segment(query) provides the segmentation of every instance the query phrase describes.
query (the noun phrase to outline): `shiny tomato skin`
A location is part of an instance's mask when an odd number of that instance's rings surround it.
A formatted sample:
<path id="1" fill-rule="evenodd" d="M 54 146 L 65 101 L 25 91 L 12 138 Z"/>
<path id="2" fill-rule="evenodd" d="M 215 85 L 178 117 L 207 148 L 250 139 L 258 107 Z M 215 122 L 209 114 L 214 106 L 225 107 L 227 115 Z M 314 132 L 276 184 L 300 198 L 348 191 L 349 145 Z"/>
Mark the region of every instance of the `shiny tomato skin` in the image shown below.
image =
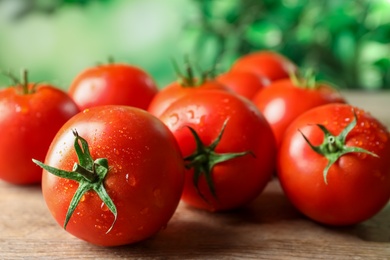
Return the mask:
<path id="1" fill-rule="evenodd" d="M 179 148 L 172 134 L 164 124 L 144 110 L 127 106 L 101 106 L 85 110 L 75 116 L 64 125 L 54 139 L 47 156 L 45 163 L 56 168 L 71 171 L 73 166 L 77 159 L 73 146 L 74 138 L 71 130 L 77 130 L 78 134 L 88 142 L 92 158 L 107 158 L 110 169 L 104 181 L 104 185 L 107 192 L 116 206 L 118 214 L 117 219 L 111 231 L 106 233 L 114 220 L 114 216 L 94 191 L 88 191 L 80 201 L 67 226 L 66 231 L 77 237 L 90 243 L 102 246 L 115 246 L 129 244 L 146 239 L 164 228 L 174 213 L 179 202 L 183 187 L 184 175 L 184 166 Z M 59 225 L 63 226 L 66 213 L 70 202 L 78 186 L 77 182 L 58 177 L 44 170 L 43 174 L 42 185 L 43 196 L 51 213 Z"/>
<path id="2" fill-rule="evenodd" d="M 289 59 L 283 55 L 274 51 L 268 50 L 261 50 L 244 55 L 237 59 L 233 64 L 231 68 L 232 71 L 248 71 L 260 76 L 265 77 L 272 81 L 289 77 L 290 73 L 295 72 L 297 69 L 296 65 Z"/>
<path id="3" fill-rule="evenodd" d="M 254 103 L 263 114 L 270 124 L 275 136 L 278 147 L 283 138 L 284 132 L 291 122 L 298 116 L 304 112 L 314 107 L 330 103 L 346 103 L 345 99 L 339 92 L 329 85 L 319 82 L 315 88 L 311 88 L 296 86 L 291 79 L 283 79 L 274 82 L 265 89 L 256 94 L 252 100 Z"/>
<path id="4" fill-rule="evenodd" d="M 123 105 L 132 106 L 146 110 L 151 100 L 158 91 L 157 86 L 152 77 L 142 69 L 133 65 L 116 63 L 109 64 L 92 67 L 87 68 L 79 73 L 72 82 L 68 90 L 69 95 L 73 98 L 81 110 L 95 106 L 108 105 Z"/>
<path id="5" fill-rule="evenodd" d="M 40 84 L 34 87 L 36 90 L 28 94 L 24 94 L 21 86 L 10 87 L 0 90 L 0 126 L 1 130 L 0 149 L 0 179 L 13 184 L 23 185 L 40 183 L 42 173 L 41 169 L 32 162 L 32 157 L 43 161 L 52 140 L 58 131 L 66 121 L 79 112 L 79 109 L 73 100 L 69 97 L 67 93 L 49 84 Z M 34 84 L 29 84 L 28 88 L 31 92 Z"/>
<path id="6" fill-rule="evenodd" d="M 220 153 L 233 153 L 249 151 L 253 153 L 217 164 L 213 169 L 211 174 L 216 191 L 216 198 L 212 195 L 203 174 L 199 180 L 199 190 L 204 196 L 206 200 L 201 197 L 197 191 L 193 182 L 194 169 L 187 169 L 185 175 L 185 182 L 182 200 L 189 205 L 212 212 L 230 210 L 242 207 L 249 203 L 261 193 L 272 176 L 275 165 L 276 148 L 272 132 L 267 122 L 255 106 L 247 99 L 226 91 L 211 90 L 195 93 L 182 97 L 172 104 L 159 118 L 170 128 L 179 144 L 183 157 L 187 157 L 195 151 L 196 145 L 193 137 L 187 126 L 192 127 L 198 134 L 203 143 L 208 146 L 214 141 L 220 132 L 225 120 L 228 120 L 220 142 L 216 147 L 215 152 Z"/>
<path id="7" fill-rule="evenodd" d="M 324 135 L 315 124 L 322 124 L 334 135 L 338 135 L 353 119 L 352 106 L 345 104 L 330 104 L 314 108 L 298 117 L 290 126 L 287 131 L 278 154 L 278 177 L 285 194 L 297 208 L 304 214 L 315 221 L 328 225 L 352 225 L 367 220 L 381 210 L 388 203 L 390 196 L 390 136 L 385 126 L 368 113 L 358 108 L 354 108 L 358 118 L 357 124 L 347 136 L 346 141 L 346 146 L 357 146 L 376 154 L 379 158 L 363 153 L 349 153 L 343 156 L 330 167 L 327 177 L 327 185 L 324 181 L 323 170 L 327 163 L 325 158 L 311 149 L 302 136 L 299 130 L 304 134 L 313 145 L 318 145 L 322 143 Z"/>
<path id="8" fill-rule="evenodd" d="M 220 75 L 215 79 L 233 92 L 247 98 L 251 100 L 257 92 L 268 86 L 270 84 L 270 80 L 263 76 L 259 76 L 251 72 L 245 71 L 240 71 L 238 70 L 234 71 L 229 71 Z"/>
<path id="9" fill-rule="evenodd" d="M 206 79 L 205 81 L 198 85 L 188 86 L 183 86 L 179 81 L 175 81 L 161 89 L 155 96 L 150 103 L 147 110 L 150 113 L 158 117 L 175 101 L 180 98 L 188 94 L 192 94 L 199 91 L 214 89 L 219 90 L 227 90 L 227 88 L 220 83 L 215 80 L 210 79 Z"/>

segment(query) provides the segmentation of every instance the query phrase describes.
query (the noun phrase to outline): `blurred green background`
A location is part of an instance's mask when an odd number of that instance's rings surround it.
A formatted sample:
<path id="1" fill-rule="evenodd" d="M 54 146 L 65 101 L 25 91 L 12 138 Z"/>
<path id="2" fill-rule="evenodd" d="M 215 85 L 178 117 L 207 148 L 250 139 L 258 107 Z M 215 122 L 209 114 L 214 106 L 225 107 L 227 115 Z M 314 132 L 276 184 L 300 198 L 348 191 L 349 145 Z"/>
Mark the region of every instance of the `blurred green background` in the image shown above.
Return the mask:
<path id="1" fill-rule="evenodd" d="M 219 72 L 227 70 L 235 59 L 241 55 L 257 50 L 268 49 L 277 51 L 287 56 L 302 68 L 313 68 L 321 79 L 328 80 L 343 89 L 373 90 L 390 89 L 390 0 L 358 0 L 352 1 L 329 0 L 167 0 L 0 0 L 0 69 L 18 74 L 21 68 L 29 69 L 30 80 L 50 82 L 66 90 L 73 78 L 84 68 L 106 61 L 110 55 L 117 61 L 133 64 L 141 67 L 153 76 L 160 88 L 176 79 L 171 63 L 172 57 L 181 61 L 186 54 L 206 70 L 216 64 Z M 6 76 L 0 76 L 0 86 L 8 86 L 11 82 Z"/>

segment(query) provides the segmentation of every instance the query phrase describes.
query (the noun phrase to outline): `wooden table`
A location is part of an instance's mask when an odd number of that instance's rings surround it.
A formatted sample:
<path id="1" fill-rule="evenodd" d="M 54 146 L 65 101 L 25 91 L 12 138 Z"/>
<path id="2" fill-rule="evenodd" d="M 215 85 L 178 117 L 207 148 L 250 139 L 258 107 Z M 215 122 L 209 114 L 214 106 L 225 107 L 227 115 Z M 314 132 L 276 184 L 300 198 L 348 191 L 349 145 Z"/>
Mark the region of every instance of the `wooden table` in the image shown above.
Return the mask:
<path id="1" fill-rule="evenodd" d="M 54 220 L 47 209 L 39 186 L 14 186 L 0 181 L 0 259 L 114 259 L 118 258 L 173 259 L 308 259 L 390 259 L 390 204 L 370 220 L 352 227 L 330 228 L 314 223 L 298 213 L 284 196 L 276 179 L 269 183 L 264 193 L 249 206 L 237 212 L 214 214 L 192 209 L 182 203 L 166 228 L 152 238 L 137 244 L 113 248 L 103 248 L 86 243 L 65 232 Z M 345 94 L 351 104 L 367 109 L 390 128 L 390 92 L 380 93 L 369 93 L 347 92 Z"/>

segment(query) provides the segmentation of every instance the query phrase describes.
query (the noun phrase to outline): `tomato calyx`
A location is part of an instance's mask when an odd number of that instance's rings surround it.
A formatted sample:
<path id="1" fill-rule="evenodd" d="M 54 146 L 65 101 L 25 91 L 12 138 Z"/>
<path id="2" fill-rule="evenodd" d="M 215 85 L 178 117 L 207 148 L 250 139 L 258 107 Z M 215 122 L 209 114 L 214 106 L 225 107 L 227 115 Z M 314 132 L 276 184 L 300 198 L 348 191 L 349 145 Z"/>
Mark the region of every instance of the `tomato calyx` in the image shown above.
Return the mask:
<path id="1" fill-rule="evenodd" d="M 248 151 L 233 153 L 216 153 L 215 150 L 221 139 L 226 126 L 228 120 L 225 120 L 221 130 L 218 135 L 216 139 L 208 146 L 204 145 L 196 131 L 192 127 L 188 126 L 189 129 L 195 140 L 196 144 L 196 149 L 194 153 L 184 158 L 186 169 L 194 169 L 193 183 L 198 193 L 204 201 L 208 202 L 206 198 L 199 188 L 199 178 L 203 175 L 205 178 L 209 189 L 214 198 L 218 200 L 217 196 L 214 183 L 212 177 L 212 171 L 214 167 L 218 164 L 232 159 L 250 154 L 254 156 L 252 152 Z"/>
<path id="2" fill-rule="evenodd" d="M 307 89 L 316 89 L 318 86 L 315 73 L 312 69 L 306 69 L 303 74 L 297 71 L 298 72 L 291 72 L 290 74 L 290 78 L 294 86 Z"/>
<path id="3" fill-rule="evenodd" d="M 365 149 L 359 147 L 351 146 L 346 146 L 346 140 L 347 136 L 356 125 L 357 123 L 357 116 L 354 110 L 353 111 L 354 119 L 343 129 L 341 133 L 337 136 L 332 135 L 329 131 L 324 125 L 320 124 L 316 124 L 321 130 L 324 134 L 324 138 L 323 143 L 317 146 L 314 146 L 303 133 L 299 130 L 305 140 L 314 152 L 324 156 L 329 161 L 323 171 L 323 176 L 325 184 L 328 184 L 327 179 L 328 172 L 330 168 L 339 158 L 348 153 L 365 153 L 375 157 L 379 157 L 376 154 Z"/>
<path id="4" fill-rule="evenodd" d="M 26 69 L 22 69 L 21 74 L 21 80 L 16 76 L 10 72 L 7 72 L 1 71 L 1 73 L 11 79 L 14 85 L 18 87 L 21 87 L 22 91 L 21 95 L 26 95 L 35 93 L 36 87 L 38 85 L 37 83 L 33 84 L 31 88 L 28 87 L 29 83 L 28 78 L 28 72 Z"/>
<path id="5" fill-rule="evenodd" d="M 93 160 L 89 150 L 89 145 L 85 139 L 78 135 L 77 130 L 72 130 L 75 137 L 74 148 L 76 152 L 79 162 L 74 164 L 72 171 L 67 171 L 58 169 L 44 164 L 37 160 L 33 159 L 32 161 L 47 171 L 59 177 L 75 181 L 79 183 L 79 186 L 74 195 L 70 203 L 63 226 L 65 230 L 72 215 L 83 196 L 86 192 L 91 190 L 95 191 L 114 216 L 114 220 L 111 226 L 105 234 L 109 233 L 115 224 L 117 217 L 117 210 L 115 205 L 104 187 L 104 180 L 109 170 L 108 161 L 104 158 L 100 158 Z"/>
<path id="6" fill-rule="evenodd" d="M 211 72 L 209 71 L 201 71 L 198 67 L 199 74 L 201 74 L 197 77 L 196 78 L 195 71 L 188 58 L 186 58 L 185 61 L 185 73 L 181 72 L 181 71 L 177 62 L 173 58 L 172 62 L 174 69 L 178 79 L 178 83 L 183 87 L 187 87 L 191 88 L 193 87 L 197 87 L 203 84 L 204 84 L 207 79 L 211 78 Z"/>

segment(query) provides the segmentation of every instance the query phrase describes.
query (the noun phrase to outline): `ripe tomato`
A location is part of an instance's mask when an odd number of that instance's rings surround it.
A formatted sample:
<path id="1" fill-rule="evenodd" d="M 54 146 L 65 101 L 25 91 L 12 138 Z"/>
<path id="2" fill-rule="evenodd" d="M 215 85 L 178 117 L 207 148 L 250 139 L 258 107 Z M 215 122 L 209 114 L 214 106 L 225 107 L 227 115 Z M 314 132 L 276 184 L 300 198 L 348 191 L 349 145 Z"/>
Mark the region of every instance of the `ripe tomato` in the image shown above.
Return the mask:
<path id="1" fill-rule="evenodd" d="M 277 146 L 281 143 L 285 130 L 288 126 L 297 116 L 314 107 L 330 103 L 338 102 L 342 103 L 346 102 L 340 93 L 328 84 L 326 83 L 313 83 L 311 86 L 307 81 L 297 82 L 290 78 L 276 81 L 263 90 L 258 92 L 252 100 L 264 115 L 270 124 L 276 138 Z"/>
<path id="2" fill-rule="evenodd" d="M 222 84 L 214 80 L 207 80 L 198 85 L 187 86 L 183 86 L 180 82 L 174 82 L 165 87 L 159 91 L 151 101 L 147 111 L 156 116 L 160 116 L 173 102 L 182 97 L 189 94 L 193 94 L 199 91 L 214 89 L 221 90 L 228 90 Z"/>
<path id="3" fill-rule="evenodd" d="M 209 76 L 208 73 L 202 73 L 197 79 L 194 75 L 194 72 L 191 66 L 187 60 L 186 67 L 186 74 L 181 73 L 178 68 L 177 64 L 174 64 L 178 78 L 177 80 L 166 86 L 157 93 L 152 100 L 149 105 L 147 111 L 156 116 L 160 116 L 173 102 L 182 97 L 188 94 L 192 94 L 199 91 L 214 89 L 220 90 L 224 90 L 229 91 L 226 87 Z"/>
<path id="4" fill-rule="evenodd" d="M 253 73 L 259 76 L 265 77 L 272 81 L 289 77 L 290 73 L 294 73 L 297 69 L 295 64 L 290 60 L 286 57 L 276 52 L 272 51 L 263 50 L 244 55 L 237 59 L 233 64 L 231 70 L 234 71 L 248 71 Z"/>
<path id="5" fill-rule="evenodd" d="M 123 105 L 132 106 L 146 110 L 151 100 L 158 91 L 158 89 L 152 77 L 140 68 L 131 65 L 110 63 L 110 64 L 87 68 L 78 75 L 76 77 L 71 84 L 68 91 L 69 95 L 73 98 L 81 110 L 95 106 L 106 105 Z"/>
<path id="6" fill-rule="evenodd" d="M 208 90 L 187 95 L 177 100 L 159 117 L 171 130 L 176 138 L 186 162 L 186 169 L 185 183 L 182 200 L 192 206 L 210 211 L 228 210 L 240 207 L 250 202 L 260 194 L 272 176 L 274 167 L 276 148 L 272 132 L 266 120 L 254 105 L 248 100 L 229 92 L 217 90 Z"/>
<path id="7" fill-rule="evenodd" d="M 251 72 L 245 71 L 229 71 L 222 74 L 217 77 L 216 80 L 235 93 L 245 97 L 249 99 L 252 99 L 256 93 L 264 88 L 270 84 L 270 80 L 263 76 L 258 76 Z"/>
<path id="8" fill-rule="evenodd" d="M 104 246 L 115 246 L 133 243 L 148 238 L 166 226 L 175 211 L 180 199 L 183 187 L 184 175 L 184 165 L 179 148 L 173 135 L 163 123 L 145 111 L 134 107 L 133 106 L 100 106 L 85 110 L 75 116 L 62 127 L 53 141 L 44 164 L 34 161 L 43 168 L 42 188 L 43 196 L 50 211 L 57 222 L 65 227 L 68 232 L 79 238 L 94 244 Z M 61 170 L 60 174 L 55 174 L 52 168 Z M 73 196 L 77 197 L 76 201 L 72 201 Z M 77 131 L 76 135 L 71 133 Z"/>
<path id="9" fill-rule="evenodd" d="M 33 184 L 40 183 L 42 171 L 31 162 L 32 157 L 40 160 L 44 159 L 50 144 L 55 135 L 62 125 L 70 118 L 79 112 L 79 108 L 77 106 L 67 93 L 49 84 L 35 84 L 27 82 L 27 75 L 26 75 L 23 81 L 15 86 L 0 90 L 0 127 L 1 131 L 0 146 L 0 179 L 13 184 Z"/>
<path id="10" fill-rule="evenodd" d="M 361 222 L 373 216 L 386 205 L 390 197 L 390 134 L 382 124 L 365 111 L 346 104 L 330 104 L 314 108 L 298 117 L 287 130 L 278 155 L 278 177 L 286 195 L 301 212 L 313 220 L 330 225 L 349 225 Z"/>

